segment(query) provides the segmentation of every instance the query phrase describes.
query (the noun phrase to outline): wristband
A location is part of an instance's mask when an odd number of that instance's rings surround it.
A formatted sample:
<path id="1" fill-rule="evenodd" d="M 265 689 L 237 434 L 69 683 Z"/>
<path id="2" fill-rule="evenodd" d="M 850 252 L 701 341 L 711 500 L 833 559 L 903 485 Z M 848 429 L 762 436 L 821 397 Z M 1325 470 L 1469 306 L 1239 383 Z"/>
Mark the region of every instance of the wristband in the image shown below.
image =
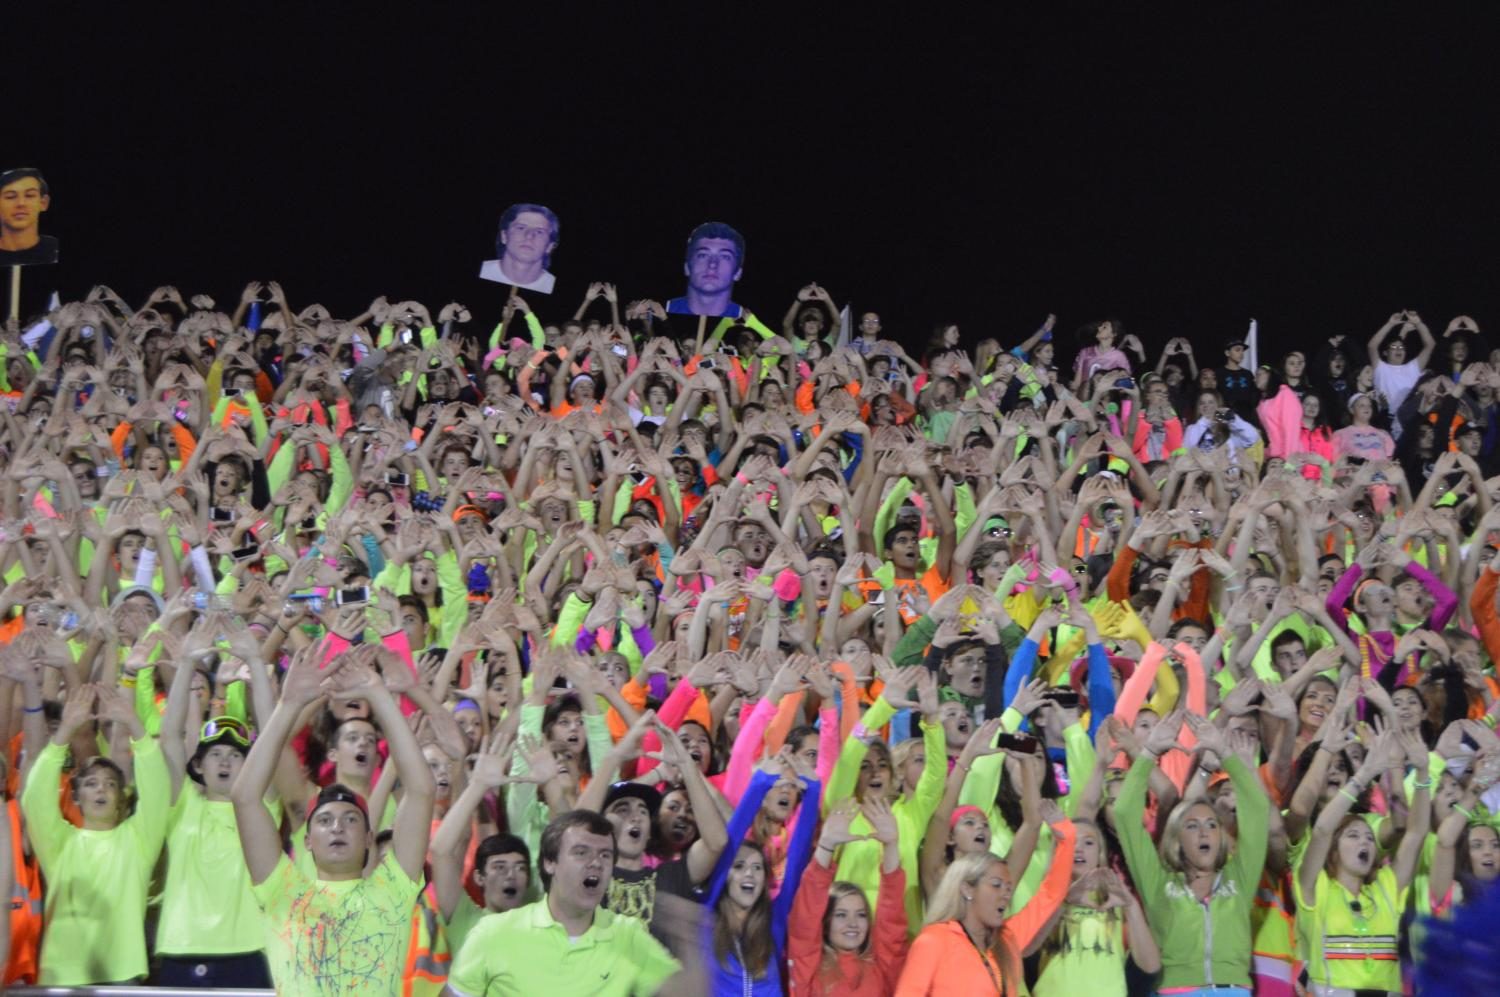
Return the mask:
<path id="1" fill-rule="evenodd" d="M 1466 820 L 1473 821 L 1473 816 L 1472 812 L 1462 807 L 1461 805 L 1454 803 L 1451 808 L 1466 818 Z"/>
<path id="2" fill-rule="evenodd" d="M 30 714 L 40 713 L 44 711 L 45 706 L 39 706 L 34 708 L 23 708 L 23 713 Z"/>
<path id="3" fill-rule="evenodd" d="M 1413 788 L 1419 790 L 1431 790 L 1433 785 L 1432 781 L 1430 779 L 1426 781 L 1413 780 Z"/>
<path id="4" fill-rule="evenodd" d="M 736 472 L 735 479 L 740 485 L 748 485 L 750 480 L 743 472 Z"/>
<path id="5" fill-rule="evenodd" d="M 1481 722 L 1482 722 L 1492 730 L 1496 729 L 1497 725 L 1500 721 L 1494 714 L 1486 713 Z"/>

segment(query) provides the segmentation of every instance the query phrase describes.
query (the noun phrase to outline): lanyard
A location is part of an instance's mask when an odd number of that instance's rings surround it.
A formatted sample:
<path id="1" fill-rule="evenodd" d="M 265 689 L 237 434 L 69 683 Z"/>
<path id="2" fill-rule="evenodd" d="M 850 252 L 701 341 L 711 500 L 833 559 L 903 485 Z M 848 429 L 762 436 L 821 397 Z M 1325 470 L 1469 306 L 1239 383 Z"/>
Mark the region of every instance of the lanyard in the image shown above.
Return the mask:
<path id="1" fill-rule="evenodd" d="M 995 992 L 999 997 L 1003 997 L 1007 992 L 1002 980 L 996 978 L 995 969 L 986 952 L 973 938 L 968 932 L 966 926 L 959 922 L 960 927 L 966 938 L 970 942 L 984 966 L 995 988 Z"/>

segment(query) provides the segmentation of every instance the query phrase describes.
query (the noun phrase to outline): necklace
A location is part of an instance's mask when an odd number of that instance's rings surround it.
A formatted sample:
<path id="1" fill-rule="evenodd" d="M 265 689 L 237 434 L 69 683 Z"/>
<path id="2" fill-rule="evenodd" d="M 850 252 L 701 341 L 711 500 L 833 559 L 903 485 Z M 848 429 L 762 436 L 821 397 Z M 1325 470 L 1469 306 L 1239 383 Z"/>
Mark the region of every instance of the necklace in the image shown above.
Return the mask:
<path id="1" fill-rule="evenodd" d="M 1344 888 L 1346 905 L 1351 913 L 1357 918 L 1363 921 L 1368 919 L 1369 915 L 1366 915 L 1363 900 L 1364 896 L 1364 885 L 1362 884 L 1351 898 L 1348 889 Z"/>

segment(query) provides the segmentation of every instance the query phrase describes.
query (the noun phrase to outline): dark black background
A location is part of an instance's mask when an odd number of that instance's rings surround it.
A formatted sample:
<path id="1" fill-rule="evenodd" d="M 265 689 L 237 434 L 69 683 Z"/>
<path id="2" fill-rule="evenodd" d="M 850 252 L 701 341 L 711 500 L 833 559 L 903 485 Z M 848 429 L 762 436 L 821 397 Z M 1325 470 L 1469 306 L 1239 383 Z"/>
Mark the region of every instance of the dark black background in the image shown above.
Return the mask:
<path id="1" fill-rule="evenodd" d="M 821 10 L 780 16 L 756 5 L 697 15 L 663 7 L 607 13 L 507 5 L 494 17 L 434 5 L 263 7 L 207 17 L 196 7 L 169 14 L 50 5 L 6 14 L 4 163 L 43 167 L 55 191 L 44 229 L 63 238 L 64 262 L 54 275 L 67 295 L 104 281 L 134 300 L 162 282 L 231 302 L 246 279 L 281 279 L 295 308 L 315 299 L 350 315 L 378 294 L 439 304 L 456 297 L 492 322 L 498 293 L 473 275 L 492 251 L 497 213 L 513 199 L 547 202 L 562 218 L 558 296 L 532 300 L 545 319 L 572 312 L 587 281 L 615 280 L 624 298 L 681 294 L 680 254 L 689 228 L 710 217 L 736 224 L 750 243 L 739 299 L 776 325 L 797 287 L 814 279 L 857 307 L 879 309 L 891 330 L 918 346 L 939 319 L 961 322 L 968 343 L 990 333 L 1012 343 L 1054 310 L 1065 329 L 1112 313 L 1154 347 L 1175 334 L 1212 346 L 1256 316 L 1277 348 L 1341 332 L 1366 337 L 1395 309 L 1418 308 L 1438 329 L 1460 310 L 1497 323 L 1494 18 L 1325 16 L 1167 18 L 1130 13 L 1040 25 L 1003 15 L 958 20 L 936 5 L 834 20 Z"/>

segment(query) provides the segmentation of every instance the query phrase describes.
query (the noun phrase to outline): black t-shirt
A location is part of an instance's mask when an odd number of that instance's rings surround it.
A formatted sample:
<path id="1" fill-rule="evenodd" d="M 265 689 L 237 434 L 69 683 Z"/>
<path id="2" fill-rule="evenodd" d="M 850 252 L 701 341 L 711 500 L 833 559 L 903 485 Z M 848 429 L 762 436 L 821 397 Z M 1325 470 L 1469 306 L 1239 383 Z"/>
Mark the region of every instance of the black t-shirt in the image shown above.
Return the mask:
<path id="1" fill-rule="evenodd" d="M 630 870 L 615 867 L 603 907 L 619 915 L 640 918 L 649 924 L 653 935 L 665 944 L 669 940 L 655 922 L 656 898 L 660 895 L 676 896 L 700 904 L 706 902 L 706 893 L 690 880 L 686 860 L 674 860 L 650 869 Z"/>
<path id="2" fill-rule="evenodd" d="M 1243 416 L 1248 412 L 1253 413 L 1259 394 L 1255 384 L 1254 371 L 1244 368 L 1232 370 L 1222 366 L 1216 370 L 1219 391 L 1227 405 Z"/>
<path id="3" fill-rule="evenodd" d="M 39 237 L 39 242 L 29 249 L 18 251 L 0 250 L 0 266 L 56 264 L 59 256 L 59 243 L 57 237 L 44 235 Z"/>

